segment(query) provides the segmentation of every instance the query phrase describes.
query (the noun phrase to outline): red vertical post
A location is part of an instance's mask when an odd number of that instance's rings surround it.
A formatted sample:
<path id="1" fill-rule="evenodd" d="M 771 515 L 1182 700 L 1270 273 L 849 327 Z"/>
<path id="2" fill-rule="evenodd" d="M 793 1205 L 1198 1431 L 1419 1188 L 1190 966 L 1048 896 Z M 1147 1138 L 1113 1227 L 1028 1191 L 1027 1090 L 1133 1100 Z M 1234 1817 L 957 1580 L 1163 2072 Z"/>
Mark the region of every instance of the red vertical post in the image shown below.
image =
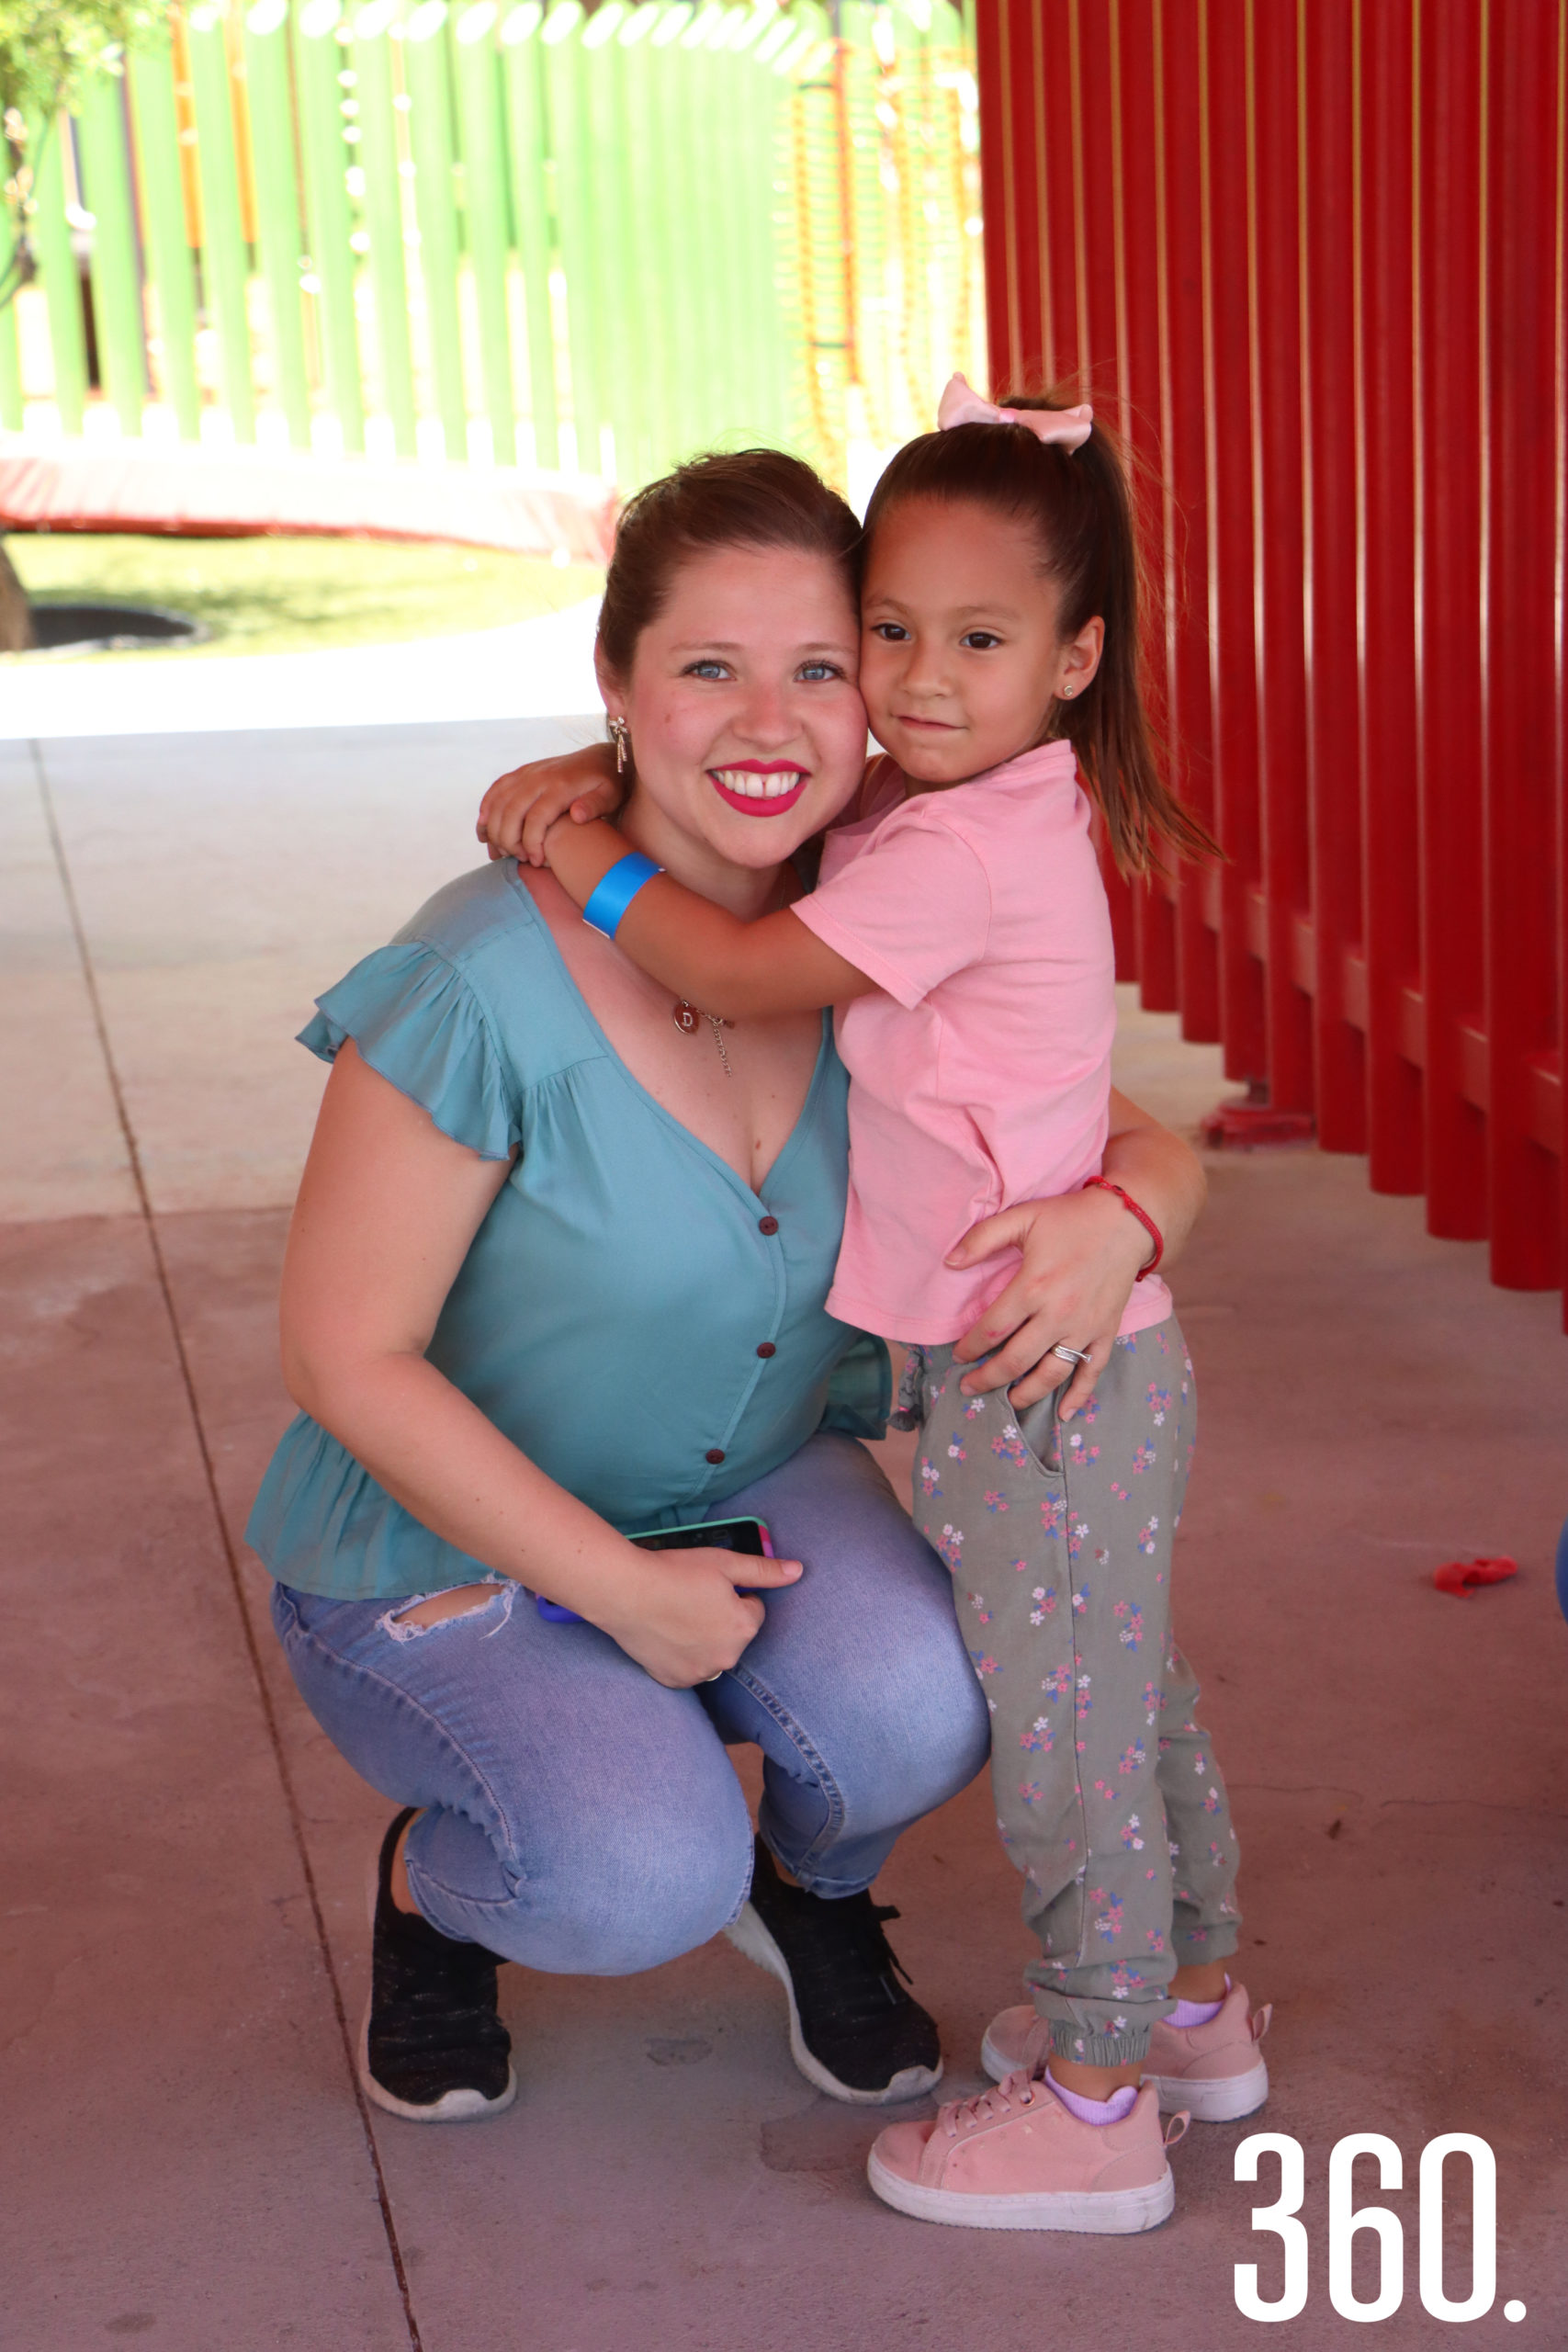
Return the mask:
<path id="1" fill-rule="evenodd" d="M 1429 1229 L 1450 1238 L 1479 1238 L 1486 1231 L 1484 1112 L 1466 1095 L 1466 1037 L 1483 1029 L 1482 797 L 1482 675 L 1484 658 L 1481 559 L 1482 416 L 1484 401 L 1482 313 L 1483 0 L 1424 0 L 1418 21 L 1417 537 L 1419 856 L 1423 907 L 1421 996 L 1425 1054 L 1424 1173 Z"/>
<path id="2" fill-rule="evenodd" d="M 1153 16 L 1157 212 L 1156 249 L 1159 321 L 1159 420 L 1163 478 L 1163 608 L 1167 680 L 1165 712 L 1175 784 L 1205 824 L 1213 825 L 1212 689 L 1207 641 L 1206 586 L 1209 571 L 1204 406 L 1203 194 L 1201 0 L 1155 0 Z M 1215 1042 L 1220 1036 L 1217 938 L 1207 916 L 1211 874 L 1188 865 L 1177 881 L 1176 961 L 1183 1035 L 1193 1041 Z"/>
<path id="3" fill-rule="evenodd" d="M 1039 277 L 1039 196 L 1021 169 L 1016 118 L 1026 103 L 1032 114 L 1036 85 L 1027 58 L 1019 58 L 1019 27 L 1010 0 L 976 0 L 976 28 L 981 146 L 980 153 L 987 342 L 993 382 L 1003 379 L 1024 339 L 1023 281 Z"/>
<path id="4" fill-rule="evenodd" d="M 1310 910 L 1306 786 L 1300 300 L 1297 28 L 1293 11 L 1265 2 L 1249 13 L 1247 152 L 1248 299 L 1257 683 L 1258 718 L 1260 873 L 1264 898 L 1264 1020 L 1270 1105 L 1309 1112 L 1314 1104 L 1311 1002 L 1295 971 L 1295 929 Z"/>
<path id="5" fill-rule="evenodd" d="M 1568 13 L 1565 9 L 1559 29 L 1556 194 L 1556 607 L 1559 624 L 1556 649 L 1556 798 L 1558 849 L 1558 1027 L 1557 1085 L 1561 1234 L 1564 1237 L 1564 1259 L 1568 1261 Z M 1568 1265 L 1564 1262 L 1563 1322 L 1568 1329 Z"/>
<path id="6" fill-rule="evenodd" d="M 1208 625 L 1214 730 L 1214 807 L 1217 835 L 1230 860 L 1218 875 L 1221 1026 L 1227 1076 L 1250 1080 L 1267 1079 L 1267 1048 L 1260 967 L 1253 947 L 1254 899 L 1260 878 L 1250 426 L 1248 302 L 1247 15 L 1252 0 L 1202 0 L 1201 109 L 1203 146 L 1202 233 L 1203 255 L 1205 472 L 1208 499 Z"/>
<path id="7" fill-rule="evenodd" d="M 1359 1152 L 1366 1148 L 1365 1057 L 1361 1034 L 1348 1015 L 1347 959 L 1361 944 L 1360 800 L 1358 668 L 1355 419 L 1351 390 L 1354 380 L 1354 0 L 1300 0 L 1300 138 L 1303 443 L 1305 487 L 1305 606 L 1307 794 L 1310 830 L 1314 1091 L 1319 1141 L 1326 1149 Z"/>
<path id="8" fill-rule="evenodd" d="M 1404 1053 L 1405 992 L 1419 981 L 1419 944 L 1414 596 L 1415 551 L 1413 113 L 1414 84 L 1412 0 L 1360 0 L 1355 401 L 1357 420 L 1364 944 L 1367 974 L 1367 1049 L 1370 1177 L 1375 1191 L 1416 1193 L 1422 1182 L 1421 1073 Z"/>
<path id="9" fill-rule="evenodd" d="M 1511 0 L 1488 10 L 1486 187 L 1487 382 L 1483 538 L 1487 653 L 1483 716 L 1486 1013 L 1489 1094 L 1486 1142 L 1494 1281 L 1511 1288 L 1554 1286 L 1561 1278 L 1559 1175 L 1536 1131 L 1537 1072 L 1556 1045 L 1556 880 L 1550 774 L 1557 735 L 1556 518 L 1551 492 L 1558 460 L 1556 235 L 1542 234 L 1547 208 L 1556 200 L 1561 0 Z"/>
<path id="10" fill-rule="evenodd" d="M 1111 122 L 1115 167 L 1114 257 L 1122 429 L 1131 462 L 1135 506 L 1145 558 L 1154 577 L 1163 537 L 1163 502 L 1159 494 L 1160 320 L 1158 279 L 1158 120 L 1154 58 L 1156 0 L 1116 0 L 1111 14 Z M 1130 897 L 1135 965 L 1145 1007 L 1174 1011 L 1178 1004 L 1174 883 L 1157 879 L 1134 885 Z M 1144 669 L 1152 718 L 1162 737 L 1168 737 L 1162 616 L 1156 608 L 1146 616 Z"/>

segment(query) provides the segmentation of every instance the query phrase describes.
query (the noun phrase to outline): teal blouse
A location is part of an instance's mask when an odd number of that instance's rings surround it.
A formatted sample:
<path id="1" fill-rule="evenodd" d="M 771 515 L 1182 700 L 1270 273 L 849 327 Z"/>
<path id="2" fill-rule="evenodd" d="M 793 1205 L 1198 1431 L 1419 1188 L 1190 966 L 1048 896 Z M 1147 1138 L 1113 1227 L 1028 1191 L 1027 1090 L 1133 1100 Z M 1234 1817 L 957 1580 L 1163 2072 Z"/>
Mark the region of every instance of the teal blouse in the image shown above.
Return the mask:
<path id="1" fill-rule="evenodd" d="M 324 997 L 300 1041 L 329 1061 L 351 1035 L 361 1056 L 456 1140 L 512 1168 L 472 1244 L 442 1311 L 427 1357 L 541 1468 L 623 1532 L 683 1523 L 780 1464 L 822 1425 L 879 1438 L 889 1405 L 886 1351 L 824 1310 L 841 1234 L 847 1183 L 846 1078 L 827 1020 L 807 1100 L 761 1190 L 756 1193 L 637 1083 L 588 1010 L 513 864 L 504 861 L 468 873 L 439 891 L 391 944 L 367 957 Z M 474 1580 L 481 1566 L 412 1518 L 321 1426 L 301 1413 L 285 1433 L 256 1496 L 246 1535 L 275 1577 L 304 1590 L 338 1598 L 399 1598 Z"/>

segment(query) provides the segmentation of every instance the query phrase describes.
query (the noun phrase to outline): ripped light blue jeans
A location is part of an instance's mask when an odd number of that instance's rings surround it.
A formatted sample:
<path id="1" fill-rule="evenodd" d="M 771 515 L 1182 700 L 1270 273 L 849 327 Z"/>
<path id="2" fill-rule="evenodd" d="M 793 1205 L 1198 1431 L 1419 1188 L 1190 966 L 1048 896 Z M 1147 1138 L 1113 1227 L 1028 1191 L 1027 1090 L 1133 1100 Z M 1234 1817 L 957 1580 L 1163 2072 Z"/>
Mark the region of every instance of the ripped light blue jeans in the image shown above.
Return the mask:
<path id="1" fill-rule="evenodd" d="M 847 1436 L 820 1432 L 781 1467 L 711 1509 L 710 1518 L 755 1515 L 769 1523 L 778 1555 L 805 1562 L 799 1584 L 766 1594 L 766 1623 L 733 1669 L 700 1691 L 664 1689 L 595 1627 L 547 1623 L 518 1587 L 502 1582 L 483 1607 L 422 1630 L 396 1623 L 407 1602 L 343 1601 L 275 1587 L 274 1622 L 306 1704 L 348 1761 L 392 1802 L 425 1807 L 406 1841 L 409 1884 L 421 1913 L 442 1932 L 541 1971 L 615 1975 L 651 1968 L 701 1944 L 737 1916 L 749 1890 L 753 1848 L 746 1803 L 725 1745 L 755 1742 L 765 1757 L 761 1830 L 769 1848 L 805 1886 L 826 1897 L 852 1895 L 873 1881 L 903 1829 L 968 1783 L 988 1754 L 988 1713 L 954 1623 L 950 1577 L 908 1519 L 871 1455 Z"/>

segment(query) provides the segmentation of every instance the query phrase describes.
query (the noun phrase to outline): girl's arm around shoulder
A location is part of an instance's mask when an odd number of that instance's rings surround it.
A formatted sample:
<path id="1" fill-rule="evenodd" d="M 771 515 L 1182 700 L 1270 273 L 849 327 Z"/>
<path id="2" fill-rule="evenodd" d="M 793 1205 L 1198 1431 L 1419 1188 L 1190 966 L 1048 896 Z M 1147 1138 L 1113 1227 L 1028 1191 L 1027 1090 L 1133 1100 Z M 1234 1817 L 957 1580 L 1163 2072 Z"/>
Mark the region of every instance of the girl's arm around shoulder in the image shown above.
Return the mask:
<path id="1" fill-rule="evenodd" d="M 818 1009 L 868 993 L 877 983 L 819 940 L 787 909 L 748 922 L 662 874 L 638 890 L 615 930 L 615 944 L 641 968 L 686 1001 L 710 1012 L 733 1019 Z M 628 853 L 625 840 L 611 825 L 553 826 L 546 846 L 551 870 L 580 906 L 585 905 L 601 881 Z"/>

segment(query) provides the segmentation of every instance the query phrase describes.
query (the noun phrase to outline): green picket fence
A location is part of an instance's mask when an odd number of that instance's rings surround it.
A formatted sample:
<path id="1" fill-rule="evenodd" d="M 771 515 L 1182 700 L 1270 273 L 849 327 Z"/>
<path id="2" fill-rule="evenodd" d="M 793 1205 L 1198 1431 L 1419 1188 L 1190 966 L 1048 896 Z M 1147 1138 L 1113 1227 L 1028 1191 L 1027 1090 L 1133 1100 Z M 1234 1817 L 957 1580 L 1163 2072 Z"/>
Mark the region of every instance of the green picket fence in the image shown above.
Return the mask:
<path id="1" fill-rule="evenodd" d="M 973 59 L 965 25 L 949 0 L 841 0 L 835 28 L 814 0 L 787 8 L 711 0 L 552 0 L 521 5 L 255 0 L 244 10 L 201 5 L 96 84 L 43 149 L 28 222 L 37 277 L 0 316 L 0 425 L 82 432 L 93 408 L 111 408 L 127 435 L 159 427 L 197 438 L 214 412 L 235 439 L 580 469 L 634 486 L 697 447 L 754 439 L 798 447 L 843 480 L 857 441 L 885 445 L 928 423 L 935 390 L 953 365 L 977 368 L 982 345 Z"/>

